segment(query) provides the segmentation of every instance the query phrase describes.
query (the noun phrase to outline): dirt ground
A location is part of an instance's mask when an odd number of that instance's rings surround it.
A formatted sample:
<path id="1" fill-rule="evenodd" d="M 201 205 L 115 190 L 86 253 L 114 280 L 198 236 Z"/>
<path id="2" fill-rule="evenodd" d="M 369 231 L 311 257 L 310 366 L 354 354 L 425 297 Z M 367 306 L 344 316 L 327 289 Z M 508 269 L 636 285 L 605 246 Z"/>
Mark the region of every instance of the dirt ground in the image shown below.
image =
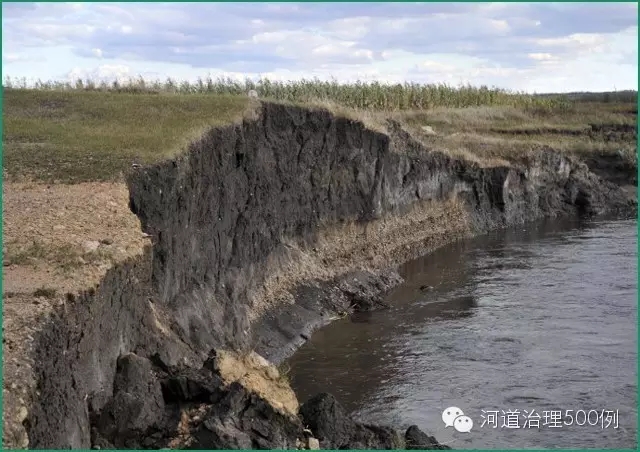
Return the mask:
<path id="1" fill-rule="evenodd" d="M 128 209 L 128 191 L 124 183 L 83 183 L 75 185 L 50 185 L 39 183 L 5 183 L 3 188 L 3 351 L 4 447 L 28 447 L 28 440 L 22 423 L 27 417 L 27 407 L 35 389 L 35 383 L 30 356 L 36 329 L 44 324 L 53 307 L 64 303 L 67 293 L 80 291 L 98 283 L 112 263 L 122 260 L 141 251 L 148 239 L 142 233 L 138 218 Z"/>

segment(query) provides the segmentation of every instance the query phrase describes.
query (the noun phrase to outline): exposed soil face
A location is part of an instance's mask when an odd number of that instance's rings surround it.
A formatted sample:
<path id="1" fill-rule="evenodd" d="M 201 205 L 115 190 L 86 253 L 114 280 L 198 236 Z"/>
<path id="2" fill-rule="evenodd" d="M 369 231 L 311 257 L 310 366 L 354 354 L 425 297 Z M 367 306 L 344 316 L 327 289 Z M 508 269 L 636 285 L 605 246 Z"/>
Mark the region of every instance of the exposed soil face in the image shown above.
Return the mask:
<path id="1" fill-rule="evenodd" d="M 618 153 L 602 153 L 583 158 L 590 170 L 601 178 L 621 186 L 629 185 L 633 186 L 637 186 L 637 177 L 638 173 L 637 160 L 633 161 Z"/>
<path id="2" fill-rule="evenodd" d="M 384 309 L 379 295 L 401 281 L 393 266 L 447 242 L 473 234 L 546 216 L 591 215 L 608 212 L 635 213 L 636 200 L 612 180 L 603 180 L 581 161 L 545 149 L 519 166 L 485 168 L 425 148 L 397 125 L 390 124 L 387 135 L 366 129 L 362 124 L 317 111 L 265 103 L 259 118 L 208 132 L 178 159 L 134 170 L 128 177 L 129 204 L 153 242 L 145 250 L 108 270 L 98 286 L 55 307 L 43 330 L 35 334 L 34 358 L 37 382 L 30 411 L 25 418 L 30 447 L 62 448 L 117 447 L 277 448 L 302 447 L 308 435 L 303 424 L 348 426 L 347 431 L 333 432 L 329 426 L 310 431 L 326 447 L 367 448 L 405 447 L 407 439 L 413 445 L 433 439 L 412 428 L 404 437 L 389 427 L 368 426 L 340 420 L 345 416 L 323 397 L 313 409 L 301 407 L 302 420 L 288 396 L 271 397 L 267 388 L 278 388 L 281 376 L 256 357 L 243 377 L 224 371 L 219 350 L 226 349 L 241 357 L 253 350 L 277 365 L 318 327 L 332 318 L 357 310 Z"/>

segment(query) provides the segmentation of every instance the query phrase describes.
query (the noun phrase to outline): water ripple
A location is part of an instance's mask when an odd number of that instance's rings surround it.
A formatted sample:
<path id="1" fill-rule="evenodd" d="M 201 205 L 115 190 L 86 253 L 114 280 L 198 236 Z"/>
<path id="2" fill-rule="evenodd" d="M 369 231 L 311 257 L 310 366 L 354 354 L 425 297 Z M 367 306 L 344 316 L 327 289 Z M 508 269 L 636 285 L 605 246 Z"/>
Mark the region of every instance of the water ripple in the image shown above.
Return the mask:
<path id="1" fill-rule="evenodd" d="M 637 393 L 637 226 L 635 220 L 571 225 L 563 229 L 557 224 L 543 224 L 520 231 L 496 234 L 441 249 L 404 267 L 406 282 L 387 298 L 399 308 L 374 314 L 361 324 L 341 320 L 317 332 L 292 359 L 292 384 L 302 400 L 320 391 L 332 391 L 344 406 L 366 422 L 390 423 L 400 427 L 415 424 L 456 448 L 636 448 Z M 619 430 L 586 427 L 533 431 L 481 428 L 483 410 L 534 409 L 540 410 L 619 409 Z M 440 416 L 444 407 L 459 406 L 474 420 L 474 430 L 465 437 L 444 429 Z M 415 290 L 422 285 L 439 285 L 427 295 Z"/>

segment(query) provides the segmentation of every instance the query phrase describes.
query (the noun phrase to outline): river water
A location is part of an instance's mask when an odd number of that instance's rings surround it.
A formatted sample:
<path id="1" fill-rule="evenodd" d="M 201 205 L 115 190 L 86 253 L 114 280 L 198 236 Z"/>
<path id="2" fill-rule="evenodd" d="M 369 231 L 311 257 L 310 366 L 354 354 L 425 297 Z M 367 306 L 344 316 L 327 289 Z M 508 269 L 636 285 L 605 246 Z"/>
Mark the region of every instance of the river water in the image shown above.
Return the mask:
<path id="1" fill-rule="evenodd" d="M 400 270 L 406 281 L 386 297 L 393 309 L 338 320 L 317 332 L 289 361 L 292 384 L 302 402 L 317 392 L 329 392 L 360 421 L 405 427 L 414 424 L 454 449 L 481 448 L 636 448 L 637 420 L 637 224 L 636 220 L 575 222 L 546 222 L 504 231 L 453 244 L 403 266 Z M 459 431 L 443 422 L 442 413 L 448 407 L 457 407 L 474 423 L 470 432 Z"/>

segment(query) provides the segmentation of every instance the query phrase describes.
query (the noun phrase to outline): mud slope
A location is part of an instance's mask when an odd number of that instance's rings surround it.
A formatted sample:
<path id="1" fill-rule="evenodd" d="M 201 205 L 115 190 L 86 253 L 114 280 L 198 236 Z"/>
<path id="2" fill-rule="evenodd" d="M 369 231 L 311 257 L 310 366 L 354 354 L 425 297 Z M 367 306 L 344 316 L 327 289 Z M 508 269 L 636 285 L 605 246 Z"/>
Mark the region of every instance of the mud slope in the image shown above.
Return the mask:
<path id="1" fill-rule="evenodd" d="M 313 330 L 338 312 L 379 306 L 379 294 L 400 281 L 390 266 L 458 237 L 547 216 L 617 212 L 634 213 L 637 204 L 617 185 L 591 173 L 586 165 L 544 148 L 522 166 L 483 168 L 425 148 L 392 122 L 387 135 L 369 130 L 359 123 L 335 117 L 328 112 L 264 103 L 258 119 L 210 131 L 176 160 L 134 170 L 129 176 L 130 206 L 154 242 L 145 254 L 109 271 L 99 287 L 69 299 L 38 338 L 38 390 L 25 425 L 33 448 L 164 447 L 185 444 L 205 448 L 228 447 L 294 447 L 303 430 L 300 418 L 283 412 L 238 385 L 223 386 L 214 359 L 214 349 L 255 350 L 276 364 L 289 355 Z M 320 437 L 322 446 L 361 447 L 402 447 L 384 427 L 353 426 L 354 434 L 340 441 Z M 365 259 L 367 248 L 377 245 L 371 237 L 399 245 L 384 248 L 384 259 Z M 312 257 L 323 264 L 323 275 L 305 272 L 303 263 Z M 369 228 L 385 232 L 375 236 L 352 233 Z M 319 425 L 319 419 L 305 419 L 305 425 Z M 328 230 L 335 240 L 321 242 Z M 177 437 L 190 437 L 192 442 L 175 442 Z"/>

